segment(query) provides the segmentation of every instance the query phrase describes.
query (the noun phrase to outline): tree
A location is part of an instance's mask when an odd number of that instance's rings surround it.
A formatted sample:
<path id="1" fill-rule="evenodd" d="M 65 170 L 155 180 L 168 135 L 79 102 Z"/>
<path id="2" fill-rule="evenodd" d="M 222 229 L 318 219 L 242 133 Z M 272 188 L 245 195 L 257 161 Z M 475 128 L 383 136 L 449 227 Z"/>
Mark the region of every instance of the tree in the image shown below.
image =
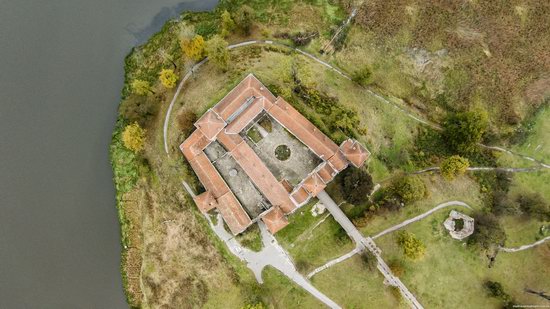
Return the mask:
<path id="1" fill-rule="evenodd" d="M 159 73 L 159 78 L 163 86 L 170 89 L 175 87 L 177 80 L 177 76 L 172 69 L 164 69 Z"/>
<path id="2" fill-rule="evenodd" d="M 185 55 L 191 60 L 198 61 L 204 58 L 205 52 L 205 43 L 204 38 L 200 35 L 196 35 L 191 39 L 180 39 L 180 45 Z"/>
<path id="3" fill-rule="evenodd" d="M 227 49 L 228 44 L 222 37 L 218 35 L 214 35 L 206 44 L 206 52 L 210 60 L 219 68 L 224 71 L 226 71 L 228 67 L 229 63 L 229 53 Z"/>
<path id="4" fill-rule="evenodd" d="M 225 9 L 221 16 L 221 36 L 223 37 L 227 37 L 235 28 L 235 23 L 230 13 L 226 10 Z"/>
<path id="5" fill-rule="evenodd" d="M 425 245 L 413 234 L 409 232 L 405 231 L 400 231 L 397 237 L 397 243 L 403 250 L 404 255 L 409 258 L 415 260 L 420 258 L 424 256 L 425 252 Z"/>
<path id="6" fill-rule="evenodd" d="M 469 243 L 476 245 L 483 249 L 489 249 L 495 246 L 503 245 L 506 239 L 506 235 L 496 216 L 492 214 L 477 213 L 473 216 L 475 225 L 474 232 L 469 239 Z"/>
<path id="7" fill-rule="evenodd" d="M 197 114 L 189 109 L 185 109 L 177 115 L 177 121 L 180 129 L 184 135 L 184 136 L 188 136 L 192 131 L 194 127 L 194 124 L 197 120 Z"/>
<path id="8" fill-rule="evenodd" d="M 373 271 L 376 270 L 377 264 L 378 262 L 376 256 L 371 252 L 367 250 L 365 250 L 365 251 L 361 253 L 361 257 L 366 266 L 369 271 Z"/>
<path id="9" fill-rule="evenodd" d="M 471 111 L 451 114 L 443 123 L 443 136 L 450 149 L 459 153 L 470 153 L 474 151 L 477 144 L 481 141 L 482 137 L 485 132 L 488 125 L 488 117 L 486 112 L 481 110 Z"/>
<path id="10" fill-rule="evenodd" d="M 137 79 L 136 79 L 132 81 L 131 86 L 132 92 L 138 95 L 145 95 L 149 93 L 155 93 L 151 89 L 149 82 L 143 80 Z"/>
<path id="11" fill-rule="evenodd" d="M 469 166 L 469 160 L 458 155 L 454 155 L 449 157 L 442 162 L 440 168 L 441 173 L 444 178 L 448 180 L 452 180 L 456 177 L 465 173 Z"/>
<path id="12" fill-rule="evenodd" d="M 520 208 L 524 213 L 529 215 L 534 216 L 542 220 L 548 220 L 550 217 L 550 204 L 544 200 L 544 198 L 538 193 L 522 193 L 517 199 Z"/>
<path id="13" fill-rule="evenodd" d="M 503 287 L 499 282 L 493 281 L 486 281 L 483 285 L 489 296 L 494 297 L 503 301 L 504 305 L 503 308 L 514 308 L 514 302 L 511 296 L 505 292 Z"/>
<path id="14" fill-rule="evenodd" d="M 399 277 L 403 275 L 405 271 L 403 264 L 400 260 L 394 259 L 396 260 L 391 260 L 388 265 L 390 269 L 395 276 Z"/>
<path id="15" fill-rule="evenodd" d="M 352 74 L 352 80 L 362 86 L 366 86 L 372 83 L 372 74 L 371 70 L 367 67 L 363 67 L 363 68 L 356 71 Z"/>
<path id="16" fill-rule="evenodd" d="M 125 147 L 131 150 L 136 153 L 140 152 L 143 149 L 145 140 L 145 130 L 140 127 L 138 123 L 132 123 L 134 124 L 127 125 L 124 130 L 122 134 L 122 140 Z"/>
<path id="17" fill-rule="evenodd" d="M 244 5 L 240 7 L 240 8 L 236 13 L 234 19 L 235 22 L 238 28 L 243 34 L 248 35 L 250 34 L 253 21 L 255 12 L 252 8 L 247 5 Z"/>
<path id="18" fill-rule="evenodd" d="M 372 178 L 368 172 L 363 169 L 356 168 L 352 167 L 354 168 L 349 168 L 344 171 L 342 179 L 342 188 L 344 197 L 349 203 L 354 204 L 358 204 L 367 200 L 369 195 L 373 188 Z"/>
<path id="19" fill-rule="evenodd" d="M 392 188 L 394 194 L 405 203 L 409 203 L 414 202 L 420 200 L 426 196 L 427 194 L 426 186 L 421 178 L 417 176 L 405 176 L 398 179 L 393 183 Z"/>

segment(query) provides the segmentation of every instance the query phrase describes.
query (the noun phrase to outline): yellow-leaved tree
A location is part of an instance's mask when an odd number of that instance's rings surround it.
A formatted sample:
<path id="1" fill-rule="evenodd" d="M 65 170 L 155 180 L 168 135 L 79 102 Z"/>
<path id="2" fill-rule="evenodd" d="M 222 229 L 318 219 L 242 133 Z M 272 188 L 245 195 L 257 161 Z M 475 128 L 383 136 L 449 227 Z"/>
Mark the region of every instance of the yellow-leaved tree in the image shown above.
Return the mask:
<path id="1" fill-rule="evenodd" d="M 170 89 L 175 87 L 177 80 L 177 76 L 172 69 L 164 69 L 159 73 L 159 78 L 163 86 Z"/>
<path id="2" fill-rule="evenodd" d="M 222 37 L 227 37 L 235 28 L 235 23 L 231 16 L 231 15 L 227 10 L 223 10 L 225 11 L 221 14 L 221 33 Z"/>
<path id="3" fill-rule="evenodd" d="M 192 60 L 197 61 L 201 60 L 204 56 L 205 52 L 205 43 L 204 38 L 200 35 L 195 35 L 192 39 L 188 39 L 182 38 L 180 42 L 181 47 L 184 53 L 188 58 Z"/>
<path id="4" fill-rule="evenodd" d="M 154 94 L 154 91 L 152 91 L 149 82 L 143 80 L 137 79 L 136 79 L 132 81 L 131 86 L 132 92 L 138 95 L 145 95 L 149 93 L 149 92 Z"/>
<path id="5" fill-rule="evenodd" d="M 145 140 L 145 130 L 139 126 L 138 122 L 135 122 L 126 126 L 122 134 L 122 140 L 125 147 L 131 150 L 136 153 L 137 153 L 143 149 Z"/>

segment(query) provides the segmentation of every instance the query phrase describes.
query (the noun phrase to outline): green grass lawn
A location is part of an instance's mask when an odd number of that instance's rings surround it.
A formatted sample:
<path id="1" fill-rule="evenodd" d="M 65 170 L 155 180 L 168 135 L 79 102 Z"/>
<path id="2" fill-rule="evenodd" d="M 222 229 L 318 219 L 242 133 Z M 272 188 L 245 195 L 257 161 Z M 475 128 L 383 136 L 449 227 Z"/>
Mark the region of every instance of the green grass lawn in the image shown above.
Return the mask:
<path id="1" fill-rule="evenodd" d="M 407 304 L 399 301 L 391 294 L 390 289 L 385 286 L 383 282 L 384 278 L 377 270 L 369 271 L 365 266 L 360 257 L 357 255 L 351 258 L 315 275 L 312 279 L 313 284 L 326 295 L 345 308 L 408 308 Z"/>
<path id="2" fill-rule="evenodd" d="M 340 226 L 331 216 L 326 217 L 327 211 L 323 214 L 314 217 L 311 212 L 311 208 L 315 202 L 301 208 L 289 217 L 290 224 L 275 235 L 282 246 L 289 252 L 295 263 L 298 270 L 305 275 L 314 269 L 324 264 L 328 261 L 344 254 L 352 250 L 355 246 Z M 318 225 L 324 218 L 326 218 L 323 222 Z"/>
<path id="3" fill-rule="evenodd" d="M 463 242 L 452 239 L 447 233 L 442 224 L 449 212 L 444 211 L 408 226 L 404 229 L 413 233 L 426 245 L 426 254 L 421 260 L 413 261 L 405 258 L 401 250 L 396 243 L 396 233 L 387 234 L 376 240 L 386 260 L 397 259 L 404 261 L 405 272 L 401 279 L 427 308 L 462 308 L 466 305 L 472 308 L 499 308 L 499 302 L 492 298 L 488 298 L 481 286 L 486 279 L 500 282 L 514 299 L 523 304 L 546 304 L 543 300 L 522 292 L 525 287 L 544 289 L 548 289 L 548 280 L 550 273 L 550 248 L 546 245 L 530 250 L 518 253 L 500 253 L 493 268 L 488 268 L 488 260 L 483 254 L 468 247 Z"/>
<path id="4" fill-rule="evenodd" d="M 468 176 L 460 176 L 450 183 L 437 174 L 431 175 L 426 174 L 422 176 L 426 184 L 429 194 L 427 198 L 409 205 L 405 205 L 404 209 L 397 212 L 389 212 L 373 217 L 364 228 L 360 228 L 364 235 L 374 235 L 390 227 L 429 210 L 441 203 L 453 200 L 457 200 L 465 202 L 475 209 L 481 209 L 482 202 L 478 184 Z M 438 212 L 443 212 L 448 213 L 451 208 L 446 208 Z M 466 208 L 453 206 L 456 210 L 461 210 Z"/>

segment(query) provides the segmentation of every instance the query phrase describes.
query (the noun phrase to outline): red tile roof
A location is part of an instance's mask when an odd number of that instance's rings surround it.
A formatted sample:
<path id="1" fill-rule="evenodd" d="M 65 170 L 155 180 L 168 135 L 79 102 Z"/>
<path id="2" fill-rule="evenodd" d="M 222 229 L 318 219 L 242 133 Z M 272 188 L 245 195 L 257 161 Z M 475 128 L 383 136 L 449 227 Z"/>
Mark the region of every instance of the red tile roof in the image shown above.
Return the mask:
<path id="1" fill-rule="evenodd" d="M 301 205 L 307 201 L 310 196 L 308 192 L 301 186 L 297 188 L 291 195 L 296 204 L 297 205 Z"/>
<path id="2" fill-rule="evenodd" d="M 269 231 L 274 234 L 283 228 L 287 225 L 288 225 L 288 221 L 284 214 L 284 212 L 278 207 L 272 207 L 270 211 L 263 216 L 262 219 Z"/>
<path id="3" fill-rule="evenodd" d="M 343 143 L 340 148 L 282 98 L 275 98 L 261 82 L 250 74 L 231 91 L 214 107 L 203 115 L 194 125 L 198 128 L 179 146 L 207 191 L 193 198 L 202 213 L 217 207 L 234 235 L 242 232 L 252 221 L 223 179 L 203 151 L 212 141 L 217 139 L 236 161 L 265 198 L 272 204 L 272 209 L 262 217 L 270 232 L 275 233 L 288 223 L 284 214 L 292 212 L 297 206 L 301 206 L 312 196 L 316 196 L 336 174 L 346 168 L 349 160 L 353 165 L 361 166 L 369 155 L 368 150 L 355 141 L 350 140 Z M 278 181 L 253 150 L 243 139 L 239 133 L 258 115 L 264 110 L 322 159 L 323 163 L 303 181 L 299 187 L 292 189 L 289 183 L 284 180 Z"/>
<path id="4" fill-rule="evenodd" d="M 252 222 L 249 216 L 243 209 L 241 205 L 232 192 L 228 190 L 228 192 L 218 198 L 218 204 L 217 208 L 227 224 L 233 234 L 238 234 L 245 230 Z"/>
<path id="5" fill-rule="evenodd" d="M 274 104 L 268 111 L 269 114 L 308 147 L 318 156 L 322 159 L 325 160 L 331 157 L 338 150 L 338 146 L 303 116 L 293 107 L 279 96 Z"/>
<path id="6" fill-rule="evenodd" d="M 315 196 L 320 192 L 326 187 L 326 185 L 321 178 L 317 173 L 313 173 L 303 181 L 302 186 L 303 188 L 309 192 L 311 196 Z"/>
<path id="7" fill-rule="evenodd" d="M 207 191 L 195 196 L 194 200 L 198 207 L 201 212 L 206 213 L 211 210 L 219 206 L 216 200 L 210 191 Z"/>
<path id="8" fill-rule="evenodd" d="M 351 162 L 355 167 L 359 167 L 363 165 L 370 155 L 370 152 L 363 146 L 355 140 L 349 139 L 344 141 L 340 147 L 342 152 L 349 162 Z"/>
<path id="9" fill-rule="evenodd" d="M 226 124 L 224 120 L 217 115 L 216 113 L 209 109 L 195 124 L 195 125 L 207 138 L 211 140 L 215 139 L 216 135 L 224 128 Z"/>

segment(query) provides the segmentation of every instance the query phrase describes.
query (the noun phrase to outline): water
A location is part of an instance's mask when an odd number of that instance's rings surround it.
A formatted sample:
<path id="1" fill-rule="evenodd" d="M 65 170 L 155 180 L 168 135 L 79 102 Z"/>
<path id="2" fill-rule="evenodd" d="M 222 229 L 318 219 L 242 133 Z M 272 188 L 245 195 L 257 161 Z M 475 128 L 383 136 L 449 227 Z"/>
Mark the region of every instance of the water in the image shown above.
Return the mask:
<path id="1" fill-rule="evenodd" d="M 0 308 L 127 308 L 122 290 L 119 268 L 120 241 L 111 171 L 108 160 L 108 148 L 123 80 L 123 58 L 133 45 L 145 40 L 160 28 L 167 19 L 186 9 L 201 10 L 213 8 L 217 0 L 121 0 L 19 0 L 0 0 Z"/>

